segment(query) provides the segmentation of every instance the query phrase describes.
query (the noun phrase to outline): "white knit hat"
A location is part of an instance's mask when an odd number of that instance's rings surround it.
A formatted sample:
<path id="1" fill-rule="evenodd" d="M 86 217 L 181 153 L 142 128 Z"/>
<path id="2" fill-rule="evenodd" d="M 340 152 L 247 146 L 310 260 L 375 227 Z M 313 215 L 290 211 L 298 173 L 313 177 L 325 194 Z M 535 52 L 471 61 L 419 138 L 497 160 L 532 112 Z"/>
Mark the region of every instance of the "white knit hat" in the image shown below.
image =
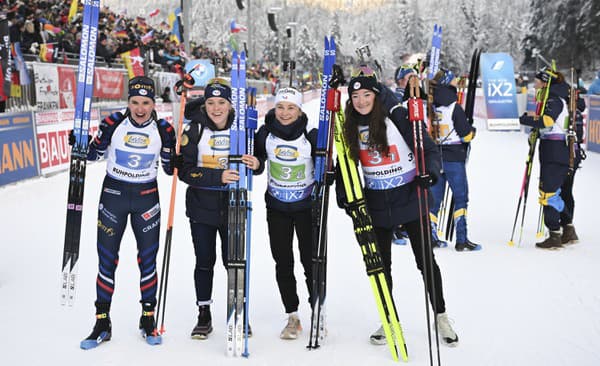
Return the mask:
<path id="1" fill-rule="evenodd" d="M 302 100 L 303 98 L 302 93 L 295 89 L 290 87 L 288 87 L 279 89 L 276 95 L 275 101 L 275 105 L 281 102 L 289 102 L 295 104 L 298 108 L 302 109 Z"/>

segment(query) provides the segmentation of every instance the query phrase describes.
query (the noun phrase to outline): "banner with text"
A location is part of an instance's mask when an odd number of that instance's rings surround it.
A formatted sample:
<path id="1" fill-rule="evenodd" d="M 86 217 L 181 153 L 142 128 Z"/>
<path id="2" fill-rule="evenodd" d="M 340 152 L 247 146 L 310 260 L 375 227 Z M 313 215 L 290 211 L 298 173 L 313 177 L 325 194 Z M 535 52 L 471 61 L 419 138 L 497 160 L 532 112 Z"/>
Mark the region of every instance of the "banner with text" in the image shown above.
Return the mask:
<path id="1" fill-rule="evenodd" d="M 69 167 L 71 148 L 68 143 L 68 135 L 70 130 L 73 129 L 74 109 L 66 109 L 53 111 L 36 112 L 35 116 L 41 174 L 45 175 L 68 169 Z M 92 109 L 89 134 L 93 136 L 98 128 L 99 122 L 99 113 L 97 109 Z"/>
<path id="2" fill-rule="evenodd" d="M 505 53 L 482 53 L 480 66 L 482 74 L 483 85 L 487 114 L 487 126 L 489 130 L 518 130 L 520 129 L 517 103 L 513 61 L 511 56 Z"/>
<path id="3" fill-rule="evenodd" d="M 23 113 L 3 114 L 0 118 L 0 186 L 25 179 L 34 177 L 38 175 L 38 163 L 35 152 L 35 141 L 33 119 L 31 112 L 21 112 Z"/>
<path id="4" fill-rule="evenodd" d="M 588 118 L 587 141 L 587 146 L 588 150 L 600 153 L 600 96 L 589 95 L 588 100 Z"/>

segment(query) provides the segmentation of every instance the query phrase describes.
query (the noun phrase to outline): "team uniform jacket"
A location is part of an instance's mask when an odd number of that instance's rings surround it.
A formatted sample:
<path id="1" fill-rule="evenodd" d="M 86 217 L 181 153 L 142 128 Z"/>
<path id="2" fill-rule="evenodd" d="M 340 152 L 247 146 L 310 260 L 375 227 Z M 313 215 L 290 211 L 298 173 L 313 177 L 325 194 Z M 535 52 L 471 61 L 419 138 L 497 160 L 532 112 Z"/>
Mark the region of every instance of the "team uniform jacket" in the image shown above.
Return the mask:
<path id="1" fill-rule="evenodd" d="M 467 157 L 468 143 L 473 138 L 475 130 L 467 121 L 466 115 L 461 106 L 457 104 L 457 92 L 455 87 L 451 86 L 439 86 L 434 89 L 434 105 L 439 125 L 439 140 L 435 141 L 441 146 L 443 161 L 452 161 L 465 162 Z"/>
<path id="2" fill-rule="evenodd" d="M 311 207 L 311 194 L 314 187 L 314 159 L 318 129 L 307 131 L 308 119 L 304 113 L 292 124 L 285 126 L 278 122 L 273 108 L 265 117 L 265 124 L 256 132 L 255 149 L 255 155 L 261 163 L 261 169 L 266 160 L 269 171 L 269 178 L 267 190 L 265 194 L 266 207 L 285 212 L 294 212 L 303 210 Z M 254 174 L 259 174 L 260 169 Z"/>

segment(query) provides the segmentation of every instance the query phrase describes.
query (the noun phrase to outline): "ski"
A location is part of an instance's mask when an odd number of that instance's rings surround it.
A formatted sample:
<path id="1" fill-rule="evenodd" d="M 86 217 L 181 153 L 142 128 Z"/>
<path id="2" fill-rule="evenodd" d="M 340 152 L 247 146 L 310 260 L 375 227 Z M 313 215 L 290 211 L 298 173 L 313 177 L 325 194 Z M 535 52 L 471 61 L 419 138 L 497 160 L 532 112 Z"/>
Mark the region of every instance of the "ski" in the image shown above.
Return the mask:
<path id="1" fill-rule="evenodd" d="M 346 193 L 347 209 L 351 216 L 356 237 L 362 253 L 367 273 L 373 292 L 388 345 L 394 361 L 399 361 L 399 352 L 404 361 L 408 360 L 407 350 L 401 326 L 399 322 L 395 305 L 385 277 L 384 269 L 372 223 L 364 197 L 360 175 L 356 161 L 350 155 L 348 145 L 344 138 L 343 131 L 345 120 L 340 104 L 331 107 L 335 112 L 335 121 L 334 138 L 338 161 L 338 167 Z M 337 65 L 333 65 L 331 89 L 336 90 L 338 86 L 344 83 L 342 69 Z"/>
<path id="2" fill-rule="evenodd" d="M 235 51 L 232 60 L 231 80 L 232 84 L 232 101 L 236 116 L 230 129 L 230 143 L 229 168 L 238 171 L 240 180 L 229 185 L 228 230 L 228 247 L 227 270 L 228 275 L 227 320 L 227 356 L 241 356 L 245 335 L 245 328 L 246 263 L 246 228 L 248 187 L 247 182 L 247 167 L 242 163 L 241 156 L 246 153 L 246 61 L 245 54 L 243 50 L 239 55 Z"/>
<path id="3" fill-rule="evenodd" d="M 95 59 L 100 0 L 84 0 L 83 19 L 81 45 L 78 68 L 76 100 L 73 133 L 75 141 L 71 151 L 65 232 L 62 266 L 60 304 L 74 305 L 77 281 L 77 268 L 81 235 L 82 210 L 88 146 L 88 137 L 91 113 L 91 105 L 93 90 Z"/>
<path id="4" fill-rule="evenodd" d="M 432 80 L 439 69 L 441 48 L 442 36 L 442 27 L 434 23 L 434 27 L 432 39 L 432 44 L 430 54 L 427 87 L 427 114 L 429 122 L 429 132 L 436 143 L 439 138 L 439 124 L 435 117 L 435 110 L 433 104 L 433 99 L 434 87 Z"/>
<path id="5" fill-rule="evenodd" d="M 329 83 L 332 77 L 332 70 L 336 55 L 335 42 L 333 37 L 324 37 L 324 61 L 321 90 L 315 165 L 315 185 L 312 200 L 313 236 L 312 265 L 311 323 L 308 349 L 314 349 L 319 347 L 325 336 L 325 314 L 326 280 L 327 236 L 326 226 L 328 210 L 329 193 L 328 176 L 332 177 L 334 173 L 332 160 L 333 126 L 331 122 L 332 109 L 330 109 L 331 98 L 339 97 L 339 92 L 330 94 Z"/>
<path id="6" fill-rule="evenodd" d="M 252 216 L 252 203 L 250 195 L 252 190 L 253 174 L 253 170 L 247 169 L 247 182 L 246 219 L 246 253 L 245 282 L 244 294 L 245 298 L 244 307 L 244 350 L 241 355 L 248 358 L 249 354 L 248 347 L 249 329 L 248 317 L 249 311 L 249 293 L 250 271 L 251 238 Z M 256 131 L 258 123 L 258 112 L 256 108 L 256 93 L 257 91 L 255 87 L 248 87 L 248 92 L 246 118 L 246 125 L 247 137 L 246 154 L 254 155 L 254 132 Z"/>

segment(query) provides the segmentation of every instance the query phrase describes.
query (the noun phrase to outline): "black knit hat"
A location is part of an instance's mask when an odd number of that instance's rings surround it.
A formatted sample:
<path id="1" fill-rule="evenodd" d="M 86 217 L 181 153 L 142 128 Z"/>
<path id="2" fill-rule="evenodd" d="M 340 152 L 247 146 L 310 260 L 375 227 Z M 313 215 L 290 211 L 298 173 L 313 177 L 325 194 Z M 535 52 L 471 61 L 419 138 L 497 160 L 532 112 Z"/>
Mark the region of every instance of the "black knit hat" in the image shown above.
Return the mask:
<path id="1" fill-rule="evenodd" d="M 348 88 L 348 94 L 352 95 L 351 94 L 355 91 L 362 89 L 366 89 L 371 90 L 378 94 L 380 93 L 380 86 L 378 82 L 376 73 L 370 67 L 362 65 L 358 68 L 354 69 L 352 73 L 352 77 L 350 80 Z"/>
<path id="2" fill-rule="evenodd" d="M 226 99 L 227 101 L 231 103 L 231 88 L 225 80 L 216 78 L 210 80 L 206 86 L 204 92 L 204 98 L 207 99 L 214 97 L 218 97 Z"/>
<path id="3" fill-rule="evenodd" d="M 154 82 L 151 78 L 144 76 L 139 76 L 132 78 L 129 82 L 128 86 L 129 92 L 128 94 L 129 98 L 135 96 L 142 96 L 150 98 L 154 101 L 155 97 L 155 86 Z"/>
<path id="4" fill-rule="evenodd" d="M 535 76 L 535 78 L 541 80 L 541 81 L 546 83 L 550 80 L 552 79 L 556 79 L 557 75 L 557 74 L 550 69 L 546 67 L 543 67 Z"/>

